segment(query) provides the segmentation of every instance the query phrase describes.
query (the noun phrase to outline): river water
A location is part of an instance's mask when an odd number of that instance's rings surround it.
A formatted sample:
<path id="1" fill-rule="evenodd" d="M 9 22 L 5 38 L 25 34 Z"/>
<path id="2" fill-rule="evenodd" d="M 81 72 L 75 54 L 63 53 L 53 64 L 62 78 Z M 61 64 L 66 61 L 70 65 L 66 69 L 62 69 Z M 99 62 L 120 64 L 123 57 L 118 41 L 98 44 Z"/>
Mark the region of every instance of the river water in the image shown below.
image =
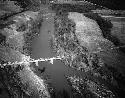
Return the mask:
<path id="1" fill-rule="evenodd" d="M 47 7 L 43 7 L 42 10 L 43 8 L 42 14 L 43 12 L 43 20 L 40 32 L 40 34 L 33 39 L 32 44 L 32 53 L 31 58 L 35 59 L 52 57 L 56 56 L 56 53 L 55 55 L 50 47 L 50 41 L 49 43 L 50 33 L 51 35 L 54 31 L 54 17 L 55 13 Z M 84 73 L 71 68 L 65 65 L 59 60 L 55 60 L 53 65 L 48 62 L 39 62 L 39 69 L 41 69 L 45 68 L 45 71 L 42 73 L 38 73 L 38 75 L 42 77 L 42 76 L 47 77 L 48 77 L 48 81 L 46 82 L 51 83 L 51 85 L 58 91 L 62 91 L 63 89 L 67 91 L 69 94 L 71 91 L 71 89 L 67 82 L 65 77 L 64 75 L 72 76 L 76 75 L 80 77 L 84 77 Z M 107 51 L 103 52 L 100 54 L 103 59 L 104 62 L 108 62 L 107 63 L 117 67 L 120 70 L 125 71 L 123 70 L 125 67 L 123 66 L 125 63 L 124 56 L 118 56 L 120 55 L 113 50 L 109 50 L 111 51 Z M 118 59 L 119 57 L 119 61 Z"/>
<path id="2" fill-rule="evenodd" d="M 40 34 L 36 37 L 33 39 L 32 46 L 32 55 L 31 57 L 35 59 L 42 58 L 51 57 L 56 56 L 52 51 L 50 47 L 49 41 L 50 33 L 53 33 L 54 31 L 54 15 L 55 13 L 50 10 L 46 8 L 45 7 L 46 11 L 44 12 L 45 14 L 45 18 L 44 16 L 43 22 L 41 28 Z M 45 73 L 44 71 L 41 75 L 50 77 L 49 80 L 49 81 L 56 90 L 60 91 L 64 89 L 68 92 L 70 92 L 71 89 L 70 88 L 68 84 L 67 83 L 66 79 L 64 75 L 69 75 L 69 76 L 73 75 L 72 76 L 76 74 L 77 75 L 81 77 L 85 76 L 84 75 L 84 74 L 69 67 L 65 65 L 59 60 L 54 60 L 54 64 L 50 64 L 49 62 L 40 62 L 39 64 L 39 68 L 43 69 L 44 67 L 45 69 Z"/>

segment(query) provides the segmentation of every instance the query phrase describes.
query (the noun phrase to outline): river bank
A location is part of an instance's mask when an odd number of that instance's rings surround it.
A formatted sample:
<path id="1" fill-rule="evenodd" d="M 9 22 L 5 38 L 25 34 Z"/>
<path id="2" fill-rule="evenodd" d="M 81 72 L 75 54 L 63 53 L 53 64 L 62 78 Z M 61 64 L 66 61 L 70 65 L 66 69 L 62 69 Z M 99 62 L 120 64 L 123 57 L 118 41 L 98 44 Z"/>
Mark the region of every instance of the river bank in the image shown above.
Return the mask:
<path id="1" fill-rule="evenodd" d="M 3 61 L 1 65 L 1 72 L 4 77 L 3 78 L 6 82 L 7 87 L 12 89 L 9 89 L 14 97 L 20 97 L 22 96 L 34 98 L 51 98 L 49 97 L 56 98 L 84 98 L 82 97 L 88 98 L 88 96 L 91 98 L 96 98 L 99 96 L 106 98 L 114 98 L 123 95 L 118 93 L 118 91 L 122 92 L 125 88 L 121 89 L 124 83 L 124 78 L 120 72 L 120 71 L 124 72 L 124 65 L 123 67 L 124 61 L 121 59 L 124 59 L 124 56 L 120 56 L 118 50 L 113 50 L 109 48 L 114 48 L 114 44 L 107 39 L 103 37 L 103 30 L 96 20 L 90 19 L 93 15 L 88 16 L 78 12 L 68 12 L 64 7 L 61 9 L 56 9 L 56 12 L 53 11 L 50 6 L 41 6 L 40 12 L 35 12 L 29 11 L 16 16 L 11 18 L 9 22 L 7 22 L 8 26 L 3 29 L 1 33 L 5 38 L 0 46 L 0 57 Z M 62 60 L 54 60 L 53 64 L 49 62 L 51 61 L 34 63 L 30 62 L 24 62 L 23 64 L 9 67 L 10 66 L 6 64 L 4 67 L 4 63 L 17 61 L 19 62 L 33 59 L 46 58 L 57 57 L 55 56 L 60 56 Z M 104 50 L 101 52 L 96 52 L 101 48 Z M 14 84 L 17 87 L 13 87 Z"/>
<path id="2" fill-rule="evenodd" d="M 26 11 L 28 12 L 25 12 L 10 18 L 6 21 L 7 25 L 4 29 L 1 30 L 1 34 L 6 37 L 5 38 L 1 43 L 0 47 L 1 59 L 1 67 L 3 67 L 1 70 L 1 74 L 3 79 L 2 82 L 5 83 L 5 87 L 6 85 L 8 90 L 9 88 L 10 97 L 19 98 L 22 96 L 28 96 L 37 97 L 39 98 L 40 96 L 45 98 L 45 97 L 49 98 L 49 94 L 46 87 L 44 82 L 42 78 L 40 78 L 31 70 L 30 65 L 32 64 L 24 62 L 23 64 L 17 64 L 10 65 L 6 63 L 11 62 L 11 63 L 16 62 L 22 62 L 27 59 L 27 56 L 30 56 L 31 48 L 31 40 L 38 32 L 41 21 L 41 17 L 38 12 Z M 10 72 L 11 70 L 12 72 L 12 73 Z M 9 80 L 7 78 L 8 76 Z M 15 87 L 12 86 L 15 85 Z M 9 68 L 9 72 L 8 70 Z M 26 86 L 27 84 L 27 88 Z"/>

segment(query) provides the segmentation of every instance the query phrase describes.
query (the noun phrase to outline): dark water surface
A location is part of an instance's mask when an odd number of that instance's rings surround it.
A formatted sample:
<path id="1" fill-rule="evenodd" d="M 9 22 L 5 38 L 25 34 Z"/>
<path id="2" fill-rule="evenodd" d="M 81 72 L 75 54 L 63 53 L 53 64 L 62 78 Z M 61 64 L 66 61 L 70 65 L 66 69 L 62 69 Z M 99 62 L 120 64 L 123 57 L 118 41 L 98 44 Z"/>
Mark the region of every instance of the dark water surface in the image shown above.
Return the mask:
<path id="1" fill-rule="evenodd" d="M 59 91 L 64 89 L 68 91 L 69 93 L 70 89 L 70 88 L 68 84 L 67 83 L 66 79 L 64 75 L 72 75 L 72 76 L 76 74 L 78 76 L 83 77 L 84 75 L 84 74 L 80 72 L 70 68 L 62 63 L 60 60 L 54 60 L 54 64 L 50 64 L 49 62 L 41 62 L 40 61 L 39 66 L 41 69 L 45 67 L 45 72 L 40 75 L 48 76 L 50 77 L 50 81 L 48 82 L 51 82 L 54 87 Z M 35 59 L 48 57 L 52 57 L 56 55 L 54 54 L 49 46 L 49 39 L 50 35 L 49 35 L 48 31 L 51 33 L 55 32 L 54 31 L 54 14 L 51 10 L 47 9 L 49 10 L 46 10 L 48 14 L 50 12 L 53 14 L 50 14 L 46 17 L 44 19 L 41 27 L 41 31 L 39 35 L 35 38 L 34 39 L 32 43 L 32 47 L 33 51 L 32 50 L 32 55 L 31 57 Z"/>
<path id="2" fill-rule="evenodd" d="M 41 30 L 39 36 L 35 37 L 32 43 L 32 47 L 33 51 L 32 52 L 32 56 L 30 56 L 34 59 L 53 57 L 57 55 L 53 53 L 50 47 L 50 43 L 49 41 L 50 33 L 51 35 L 54 31 L 54 17 L 55 13 L 51 10 L 47 8 L 49 7 L 44 7 L 44 12 L 43 10 L 44 15 L 43 24 L 42 22 Z M 39 64 L 39 68 L 41 69 L 45 68 L 45 72 L 37 75 L 42 76 L 48 76 L 49 78 L 49 82 L 53 84 L 51 85 L 58 91 L 60 91 L 64 89 L 69 92 L 71 91 L 71 89 L 68 84 L 64 75 L 74 76 L 74 75 L 78 76 L 83 77 L 85 76 L 83 72 L 77 71 L 65 65 L 59 60 L 55 60 L 53 65 L 48 62 L 40 62 Z M 125 57 L 122 53 L 120 54 L 116 52 L 118 51 L 112 50 L 108 51 L 101 52 L 100 55 L 104 62 L 109 64 L 109 66 L 115 67 L 124 73 L 125 68 L 124 63 L 125 65 Z"/>

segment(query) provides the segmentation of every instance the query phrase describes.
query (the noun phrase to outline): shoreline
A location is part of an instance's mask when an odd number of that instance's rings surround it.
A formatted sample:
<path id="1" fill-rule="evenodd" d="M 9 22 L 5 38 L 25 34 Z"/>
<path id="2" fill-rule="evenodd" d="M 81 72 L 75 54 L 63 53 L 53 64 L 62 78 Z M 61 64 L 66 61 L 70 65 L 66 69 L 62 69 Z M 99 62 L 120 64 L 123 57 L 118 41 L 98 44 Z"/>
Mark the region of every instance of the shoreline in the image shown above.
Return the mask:
<path id="1" fill-rule="evenodd" d="M 5 42 L 4 43 L 5 47 L 1 46 L 0 49 L 1 52 L 6 54 L 0 55 L 4 57 L 3 58 L 2 61 L 7 62 L 22 61 L 24 56 L 30 56 L 31 54 L 31 41 L 34 36 L 36 35 L 33 35 L 39 32 L 38 29 L 42 20 L 41 19 L 42 17 L 38 15 L 41 13 L 29 11 L 23 13 L 22 13 L 13 17 L 8 19 L 9 22 L 13 21 L 15 22 L 9 25 L 1 31 L 4 36 L 6 36 Z M 8 69 L 8 67 L 11 67 L 11 71 L 12 69 L 14 72 L 11 76 L 11 73 L 9 77 L 11 81 L 10 83 L 6 83 L 6 86 L 10 88 L 11 86 L 10 92 L 14 98 L 17 97 L 22 94 L 30 96 L 30 95 L 36 97 L 40 96 L 45 98 L 45 96 L 48 98 L 50 98 L 50 96 L 46 86 L 46 84 L 44 81 L 44 79 L 40 78 L 30 69 L 31 63 L 24 63 L 13 68 L 13 66 L 8 65 L 4 66 L 4 67 L 1 73 L 3 74 L 5 80 L 3 81 L 7 81 L 6 78 L 5 78 L 8 73 L 5 74 L 4 71 Z M 13 82 L 18 87 L 12 87 Z M 39 82 L 36 84 L 34 80 L 35 79 Z M 19 29 L 22 25 L 24 29 Z M 15 97 L 14 93 L 18 94 Z M 27 88 L 25 88 L 25 85 L 27 85 Z M 21 92 L 24 91 L 25 93 L 25 94 Z M 19 68 L 19 70 L 15 70 L 18 68 Z M 15 78 L 11 78 L 13 77 L 13 74 Z M 4 58 L 7 57 L 6 59 Z M 2 51 L 2 47 L 3 49 Z M 7 50 L 9 51 L 6 51 Z M 18 56 L 20 57 L 17 57 Z M 25 78 L 26 77 L 28 78 Z"/>

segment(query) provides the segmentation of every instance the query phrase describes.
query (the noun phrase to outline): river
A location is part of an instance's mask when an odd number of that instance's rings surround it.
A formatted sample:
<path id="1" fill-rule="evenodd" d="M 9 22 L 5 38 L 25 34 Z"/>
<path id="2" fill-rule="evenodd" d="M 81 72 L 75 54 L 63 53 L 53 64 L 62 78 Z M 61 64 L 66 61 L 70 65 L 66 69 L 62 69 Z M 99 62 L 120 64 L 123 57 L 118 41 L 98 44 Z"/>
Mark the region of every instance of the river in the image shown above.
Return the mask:
<path id="1" fill-rule="evenodd" d="M 51 34 L 53 34 L 54 30 L 54 18 L 55 12 L 50 9 L 47 6 L 42 8 L 43 18 L 42 26 L 41 27 L 40 34 L 33 39 L 32 44 L 32 53 L 31 58 L 35 59 L 44 58 L 52 57 L 56 56 L 50 47 L 50 41 L 49 39 Z M 77 75 L 75 76 L 84 77 L 84 73 L 71 68 L 65 65 L 59 60 L 55 60 L 53 65 L 48 62 L 39 62 L 39 69 L 44 69 L 46 70 L 42 73 L 38 73 L 38 76 L 41 76 L 48 77 L 48 81 L 46 81 L 52 85 L 52 87 L 53 87 L 58 91 L 66 90 L 70 95 L 71 93 L 71 89 L 66 80 L 65 75 L 72 76 Z M 105 63 L 107 63 L 112 66 L 115 67 L 124 73 L 124 69 L 125 67 L 123 66 L 125 62 L 124 57 L 125 56 L 119 56 L 121 55 L 114 50 L 109 50 L 111 51 L 106 51 L 99 54 Z M 103 42 L 102 44 L 104 44 Z"/>
<path id="2" fill-rule="evenodd" d="M 56 56 L 52 51 L 50 47 L 49 39 L 50 35 L 50 33 L 53 33 L 54 31 L 54 14 L 56 14 L 47 8 L 44 8 L 47 10 L 43 13 L 46 13 L 47 17 L 44 17 L 43 22 L 41 28 L 40 34 L 36 37 L 33 39 L 32 46 L 32 55 L 31 57 L 35 59 L 42 58 L 51 57 Z M 84 75 L 83 72 L 81 75 L 81 72 L 77 71 L 76 70 L 69 67 L 65 65 L 59 60 L 54 60 L 54 64 L 50 64 L 49 62 L 40 62 L 39 64 L 39 68 L 43 69 L 45 66 L 45 72 L 40 75 L 47 76 L 51 77 L 50 78 L 50 81 L 48 82 L 52 83 L 53 87 L 57 90 L 60 91 L 64 89 L 68 92 L 70 92 L 71 89 L 70 88 L 68 84 L 64 75 L 69 75 L 69 76 L 73 75 L 72 76 L 76 74 L 77 75 L 81 77 L 85 76 Z M 47 14 L 48 13 L 50 14 Z"/>

